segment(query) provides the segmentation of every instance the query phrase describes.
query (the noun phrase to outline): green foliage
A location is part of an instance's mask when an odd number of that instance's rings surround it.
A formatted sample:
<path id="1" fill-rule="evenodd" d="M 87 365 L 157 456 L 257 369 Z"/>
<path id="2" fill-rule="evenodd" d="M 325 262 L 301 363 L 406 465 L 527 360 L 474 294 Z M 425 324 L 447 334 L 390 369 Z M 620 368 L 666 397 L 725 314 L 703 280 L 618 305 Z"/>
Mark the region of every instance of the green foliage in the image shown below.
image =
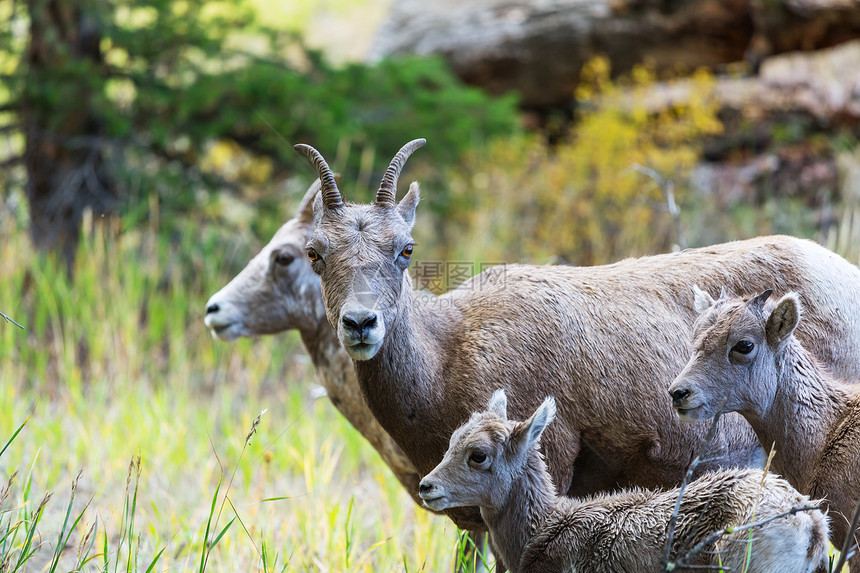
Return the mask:
<path id="1" fill-rule="evenodd" d="M 478 547 L 475 542 L 475 535 L 465 530 L 457 529 L 457 540 L 455 548 L 455 561 L 456 571 L 463 573 L 472 573 L 478 571 L 484 571 L 491 573 L 495 570 L 495 562 L 491 563 L 489 545 L 485 537 L 483 547 Z"/>
<path id="2" fill-rule="evenodd" d="M 201 321 L 206 299 L 249 260 L 254 242 L 267 239 L 288 214 L 271 188 L 285 178 L 288 192 L 301 194 L 314 172 L 290 145 L 301 140 L 317 146 L 343 174 L 349 199 L 365 199 L 391 155 L 408 139 L 427 136 L 429 144 L 409 162 L 410 176 L 421 180 L 425 190 L 416 234 L 424 259 L 532 260 L 601 263 L 636 254 L 665 251 L 678 239 L 659 190 L 632 165 L 644 165 L 675 181 L 685 227 L 698 244 L 777 230 L 810 236 L 816 227 L 800 223 L 803 206 L 787 201 L 726 205 L 699 200 L 691 191 L 688 175 L 699 157 L 701 139 L 721 130 L 709 92 L 713 79 L 701 72 L 690 79 L 690 103 L 654 113 L 641 97 L 656 81 L 646 66 L 619 83 L 610 81 L 607 63 L 598 59 L 584 71 L 577 131 L 556 148 L 518 130 L 513 98 L 492 99 L 459 83 L 439 58 L 413 58 L 335 67 L 287 33 L 261 25 L 247 3 L 207 0 L 75 0 L 61 4 L 78 8 L 92 18 L 99 33 L 100 60 L 86 61 L 62 50 L 45 69 L 31 70 L 24 58 L 28 3 L 0 4 L 15 13 L 0 28 L 0 71 L 9 77 L 0 88 L 0 106 L 25 101 L 43 114 L 48 128 L 65 132 L 72 144 L 104 149 L 124 204 L 124 218 L 89 218 L 72 280 L 53 257 L 35 253 L 26 239 L 16 172 L 2 171 L 10 218 L 0 204 L 0 308 L 25 328 L 0 320 L 0 437 L 15 432 L 23 447 L 0 450 L 0 474 L 31 466 L 16 504 L 0 494 L 0 552 L 14 565 L 38 558 L 34 541 L 53 506 L 33 503 L 31 484 L 67 483 L 83 464 L 95 497 L 89 506 L 75 510 L 73 495 L 48 539 L 82 547 L 80 562 L 106 570 L 250 570 L 385 570 L 401 564 L 406 571 L 448 570 L 470 541 L 458 538 L 450 522 L 417 509 L 364 440 L 327 403 L 308 400 L 306 386 L 313 378 L 295 334 L 227 345 L 211 341 Z M 860 208 L 855 199 L 825 236 L 829 245 L 859 260 Z M 264 407 L 272 410 L 261 440 L 248 445 L 233 435 Z M 20 436 L 11 422 L 32 414 L 39 420 Z M 74 121 L 87 113 L 96 120 L 97 138 Z M 142 478 L 139 462 L 126 472 L 127 459 L 139 453 L 148 462 Z M 227 488 L 220 458 L 237 461 Z M 64 562 L 54 552 L 41 570 L 60 569 Z M 844 171 L 857 172 L 858 158 L 845 153 Z M 21 133 L 0 130 L 20 152 Z M 0 123 L 14 127 L 18 113 L 0 113 Z M 226 503 L 232 515 L 218 524 Z"/>
<path id="3" fill-rule="evenodd" d="M 459 82 L 440 58 L 409 57 L 370 65 L 355 63 L 334 67 L 320 53 L 304 49 L 295 34 L 260 23 L 248 1 L 188 0 L 73 0 L 63 5 L 85 22 L 77 32 L 95 35 L 99 55 L 87 59 L 56 35 L 46 14 L 48 2 L 18 3 L 0 38 L 0 52 L 19 63 L 9 78 L 7 103 L 42 118 L 42 129 L 55 133 L 67 145 L 93 146 L 108 156 L 114 183 L 127 210 L 142 214 L 136 205 L 147 205 L 146 195 L 157 192 L 168 213 L 186 212 L 198 206 L 199 190 L 264 184 L 295 171 L 312 180 L 312 169 L 291 148 L 295 142 L 314 144 L 333 161 L 337 169 L 370 181 L 402 144 L 421 135 L 431 142 L 419 161 L 450 164 L 477 142 L 514 131 L 518 120 L 513 97 L 493 99 Z M 53 57 L 36 67 L 24 55 L 27 45 L 12 31 L 16 24 L 40 23 L 45 32 L 41 42 Z M 231 160 L 242 159 L 243 169 L 231 169 Z"/>
<path id="4" fill-rule="evenodd" d="M 383 61 L 371 67 L 354 63 L 340 70 L 328 69 L 323 75 L 327 81 L 316 85 L 317 91 L 313 100 L 320 105 L 307 114 L 307 136 L 318 142 L 320 149 L 336 149 L 343 138 L 358 146 L 374 146 L 387 158 L 405 142 L 419 136 L 427 137 L 432 143 L 427 149 L 426 157 L 442 163 L 449 163 L 474 145 L 494 135 L 510 133 L 516 124 L 514 101 L 509 97 L 492 101 L 479 90 L 465 87 L 454 77 L 440 58 L 409 57 L 401 59 Z M 316 65 L 320 71 L 327 69 L 320 60 Z"/>
<path id="5" fill-rule="evenodd" d="M 640 165 L 654 170 L 665 177 L 683 182 L 699 159 L 702 138 L 720 132 L 716 104 L 709 95 L 714 81 L 703 71 L 686 80 L 690 96 L 684 105 L 671 106 L 663 111 L 650 111 L 646 95 L 657 79 L 648 67 L 636 67 L 630 77 L 614 82 L 610 80 L 607 60 L 598 57 L 585 67 L 578 95 L 582 111 L 572 139 L 551 148 L 535 137 L 508 138 L 476 151 L 470 159 L 471 171 L 452 175 L 454 193 L 477 196 L 462 222 L 475 230 L 476 237 L 466 237 L 465 243 L 480 245 L 476 250 L 489 260 L 553 260 L 578 264 L 599 264 L 636 254 L 665 251 L 677 239 L 671 217 L 660 208 L 664 203 L 659 187 L 633 167 Z M 682 186 L 677 190 L 683 200 L 688 190 Z"/>

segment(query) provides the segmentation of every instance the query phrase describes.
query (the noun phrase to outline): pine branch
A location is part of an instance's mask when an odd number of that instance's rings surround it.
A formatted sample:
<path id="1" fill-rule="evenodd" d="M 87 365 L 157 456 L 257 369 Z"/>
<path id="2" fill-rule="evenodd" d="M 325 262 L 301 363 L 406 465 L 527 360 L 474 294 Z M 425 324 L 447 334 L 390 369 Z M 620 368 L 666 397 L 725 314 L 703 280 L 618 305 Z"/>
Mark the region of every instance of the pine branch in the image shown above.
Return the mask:
<path id="1" fill-rule="evenodd" d="M 198 164 L 180 154 L 173 153 L 162 147 L 154 144 L 138 141 L 137 145 L 149 151 L 158 157 L 168 161 L 175 161 L 179 163 L 187 170 L 192 170 L 208 185 L 214 187 L 225 187 L 236 193 L 242 193 L 241 186 L 219 175 L 201 170 Z"/>
<path id="2" fill-rule="evenodd" d="M 25 157 L 22 155 L 16 155 L 18 156 L 13 156 L 2 161 L 0 161 L 0 170 L 4 170 L 12 167 L 23 162 Z"/>
<path id="3" fill-rule="evenodd" d="M 8 102 L 0 106 L 0 113 L 8 112 L 17 111 L 21 109 L 21 105 L 20 101 L 16 101 Z"/>
<path id="4" fill-rule="evenodd" d="M 17 131 L 20 131 L 23 127 L 19 124 L 15 123 L 11 123 L 6 125 L 0 126 L 0 135 Z"/>

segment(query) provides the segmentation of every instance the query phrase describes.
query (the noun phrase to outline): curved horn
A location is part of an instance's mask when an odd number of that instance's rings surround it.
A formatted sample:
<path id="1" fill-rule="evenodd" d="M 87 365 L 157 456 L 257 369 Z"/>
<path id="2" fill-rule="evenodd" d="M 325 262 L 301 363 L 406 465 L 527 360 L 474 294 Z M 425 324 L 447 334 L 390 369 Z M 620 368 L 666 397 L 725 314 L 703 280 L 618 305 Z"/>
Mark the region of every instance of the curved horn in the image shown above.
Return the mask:
<path id="1" fill-rule="evenodd" d="M 396 204 L 396 188 L 399 175 L 406 161 L 415 150 L 421 147 L 427 142 L 422 138 L 410 141 L 400 149 L 391 161 L 384 175 L 375 199 L 374 204 L 384 206 L 392 206 Z"/>
<path id="2" fill-rule="evenodd" d="M 342 206 L 343 202 L 341 194 L 337 187 L 333 173 L 324 158 L 317 150 L 310 146 L 305 144 L 298 144 L 293 147 L 297 152 L 306 156 L 312 160 L 313 164 L 317 171 L 321 182 L 323 203 L 326 208 L 333 208 Z"/>
<path id="3" fill-rule="evenodd" d="M 754 307 L 762 308 L 767 300 L 773 294 L 773 289 L 768 289 L 749 300 L 748 305 Z"/>
<path id="4" fill-rule="evenodd" d="M 312 223 L 314 219 L 313 214 L 313 203 L 321 188 L 321 182 L 319 178 L 317 178 L 308 189 L 300 202 L 296 212 L 295 218 L 304 223 Z M 335 172 L 334 177 L 337 184 L 340 180 L 340 174 Z"/>
<path id="5" fill-rule="evenodd" d="M 308 189 L 300 202 L 296 212 L 296 218 L 302 222 L 313 222 L 312 204 L 321 188 L 321 182 L 318 177 Z"/>

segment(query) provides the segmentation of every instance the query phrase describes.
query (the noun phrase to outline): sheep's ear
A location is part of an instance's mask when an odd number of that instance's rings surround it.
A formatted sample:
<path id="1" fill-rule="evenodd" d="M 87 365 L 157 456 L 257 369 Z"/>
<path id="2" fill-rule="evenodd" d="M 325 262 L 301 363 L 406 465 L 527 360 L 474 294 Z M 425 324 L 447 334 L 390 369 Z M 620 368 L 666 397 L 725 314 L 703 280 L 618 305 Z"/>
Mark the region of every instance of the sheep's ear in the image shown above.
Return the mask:
<path id="1" fill-rule="evenodd" d="M 693 285 L 692 289 L 694 294 L 694 308 L 699 315 L 715 304 L 715 300 L 706 292 L 701 289 L 696 285 Z"/>
<path id="2" fill-rule="evenodd" d="M 321 219 L 323 215 L 325 209 L 323 203 L 322 194 L 318 193 L 313 201 L 313 220 L 315 225 L 319 225 Z"/>
<path id="3" fill-rule="evenodd" d="M 412 182 L 407 193 L 397 206 L 397 210 L 400 215 L 411 228 L 414 225 L 416 209 L 419 202 L 420 196 L 419 184 L 416 182 Z"/>
<path id="4" fill-rule="evenodd" d="M 801 306 L 797 295 L 793 293 L 788 293 L 781 298 L 774 309 L 767 318 L 765 329 L 767 341 L 771 347 L 775 348 L 789 337 L 794 331 L 799 323 Z"/>
<path id="5" fill-rule="evenodd" d="M 487 410 L 496 414 L 503 419 L 507 421 L 507 398 L 504 389 L 498 389 L 493 394 L 488 403 Z"/>
<path id="6" fill-rule="evenodd" d="M 554 397 L 547 397 L 530 418 L 522 424 L 512 436 L 512 440 L 516 443 L 518 451 L 523 452 L 527 451 L 537 443 L 545 429 L 554 419 L 556 415 L 556 405 Z"/>

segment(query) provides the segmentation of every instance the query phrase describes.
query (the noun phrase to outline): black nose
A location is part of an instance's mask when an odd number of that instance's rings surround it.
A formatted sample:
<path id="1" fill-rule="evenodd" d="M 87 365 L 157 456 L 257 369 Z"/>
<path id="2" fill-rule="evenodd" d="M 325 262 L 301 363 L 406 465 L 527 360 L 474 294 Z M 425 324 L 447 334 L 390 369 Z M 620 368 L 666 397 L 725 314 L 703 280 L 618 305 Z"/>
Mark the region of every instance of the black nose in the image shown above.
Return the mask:
<path id="1" fill-rule="evenodd" d="M 348 328 L 355 331 L 360 334 L 375 327 L 376 326 L 377 318 L 375 314 L 369 314 L 364 316 L 352 317 L 344 316 L 342 320 L 344 325 Z"/>
<path id="2" fill-rule="evenodd" d="M 669 392 L 673 400 L 673 403 L 679 403 L 690 394 L 690 389 L 676 389 L 676 390 Z"/>
<path id="3" fill-rule="evenodd" d="M 430 483 L 421 482 L 419 485 L 419 493 L 420 495 L 424 495 L 428 494 L 432 490 L 434 486 Z"/>
<path id="4" fill-rule="evenodd" d="M 209 314 L 213 313 L 217 313 L 220 309 L 219 305 L 217 303 L 213 303 L 209 305 L 208 305 L 206 309 L 206 313 Z"/>

